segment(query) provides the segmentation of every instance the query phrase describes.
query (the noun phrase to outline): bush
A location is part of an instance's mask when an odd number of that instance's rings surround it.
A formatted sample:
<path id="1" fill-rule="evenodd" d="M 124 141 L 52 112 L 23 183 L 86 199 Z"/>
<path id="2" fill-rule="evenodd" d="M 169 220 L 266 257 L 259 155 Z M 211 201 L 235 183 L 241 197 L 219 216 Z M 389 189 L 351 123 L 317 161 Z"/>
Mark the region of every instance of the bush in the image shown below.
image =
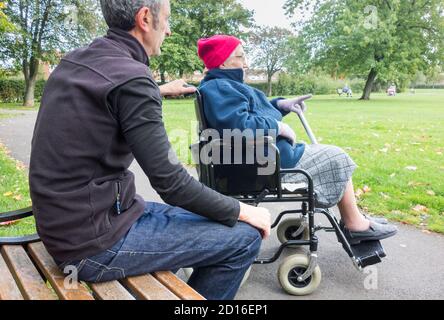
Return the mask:
<path id="1" fill-rule="evenodd" d="M 7 103 L 16 103 L 23 102 L 24 98 L 25 90 L 25 80 L 0 79 L 0 102 Z M 46 81 L 42 80 L 38 80 L 36 84 L 35 93 L 35 100 L 38 101 L 41 99 Z"/>
<path id="2" fill-rule="evenodd" d="M 444 84 L 418 84 L 415 86 L 412 85 L 411 87 L 417 89 L 444 89 Z"/>
<path id="3" fill-rule="evenodd" d="M 354 93 L 362 92 L 364 85 L 364 80 L 360 79 L 342 80 L 336 80 L 324 75 L 309 74 L 300 76 L 294 76 L 282 73 L 279 77 L 278 82 L 273 84 L 273 96 L 280 96 L 299 95 L 308 94 L 314 94 L 318 95 L 335 94 L 338 88 L 343 88 L 346 83 L 351 87 Z M 263 83 L 261 84 L 249 84 L 265 92 L 266 92 L 267 83 Z"/>

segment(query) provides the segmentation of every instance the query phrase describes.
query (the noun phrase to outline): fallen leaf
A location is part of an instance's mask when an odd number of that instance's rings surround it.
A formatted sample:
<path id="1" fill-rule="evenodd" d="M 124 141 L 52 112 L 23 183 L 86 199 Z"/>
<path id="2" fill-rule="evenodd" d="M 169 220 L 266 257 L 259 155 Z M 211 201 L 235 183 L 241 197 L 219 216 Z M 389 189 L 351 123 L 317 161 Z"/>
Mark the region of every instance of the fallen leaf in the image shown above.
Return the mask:
<path id="1" fill-rule="evenodd" d="M 361 189 L 357 189 L 355 193 L 355 196 L 358 198 L 360 198 L 364 193 L 365 192 Z"/>
<path id="2" fill-rule="evenodd" d="M 405 169 L 412 171 L 416 171 L 417 169 L 417 167 L 415 166 L 407 166 Z"/>
<path id="3" fill-rule="evenodd" d="M 383 153 L 387 153 L 388 152 L 388 148 L 385 148 L 378 150 Z"/>
<path id="4" fill-rule="evenodd" d="M 3 196 L 8 197 L 14 194 L 11 192 L 7 192 L 3 194 Z"/>
<path id="5" fill-rule="evenodd" d="M 441 152 L 436 152 L 438 156 L 439 155 L 443 155 L 443 153 Z"/>
<path id="6" fill-rule="evenodd" d="M 2 222 L 1 221 L 0 226 L 8 226 L 16 223 L 18 222 L 17 220 L 15 221 Z"/>
<path id="7" fill-rule="evenodd" d="M 371 190 L 371 188 L 365 185 L 362 190 L 363 190 L 364 193 L 369 193 Z"/>
<path id="8" fill-rule="evenodd" d="M 383 197 L 385 199 L 389 199 L 392 198 L 388 195 L 382 192 L 380 192 L 381 197 Z"/>
<path id="9" fill-rule="evenodd" d="M 434 191 L 432 190 L 427 190 L 426 193 L 431 196 L 435 196 L 436 195 Z"/>
<path id="10" fill-rule="evenodd" d="M 421 148 L 418 150 L 421 152 L 425 152 L 425 150 Z"/>
<path id="11" fill-rule="evenodd" d="M 373 133 L 371 134 L 375 137 L 379 137 L 379 134 Z"/>
<path id="12" fill-rule="evenodd" d="M 396 173 L 392 173 L 390 176 L 390 178 L 392 178 L 396 176 Z"/>
<path id="13" fill-rule="evenodd" d="M 423 186 L 427 184 L 420 182 L 412 181 L 408 183 L 408 186 L 412 187 L 412 186 L 414 187 L 419 186 Z"/>
<path id="14" fill-rule="evenodd" d="M 18 196 L 14 196 L 13 199 L 17 201 L 21 201 L 22 200 L 22 196 L 20 195 L 16 195 Z"/>
<path id="15" fill-rule="evenodd" d="M 386 148 L 390 148 L 392 146 L 390 144 L 386 143 L 385 146 Z"/>
<path id="16" fill-rule="evenodd" d="M 398 148 L 394 150 L 397 152 L 400 152 L 402 150 Z"/>
<path id="17" fill-rule="evenodd" d="M 428 230 L 424 230 L 426 229 L 422 230 L 423 233 L 427 234 L 431 234 L 433 233 Z"/>
<path id="18" fill-rule="evenodd" d="M 420 212 L 428 212 L 429 210 L 426 206 L 420 205 L 419 204 L 412 208 L 413 211 Z"/>

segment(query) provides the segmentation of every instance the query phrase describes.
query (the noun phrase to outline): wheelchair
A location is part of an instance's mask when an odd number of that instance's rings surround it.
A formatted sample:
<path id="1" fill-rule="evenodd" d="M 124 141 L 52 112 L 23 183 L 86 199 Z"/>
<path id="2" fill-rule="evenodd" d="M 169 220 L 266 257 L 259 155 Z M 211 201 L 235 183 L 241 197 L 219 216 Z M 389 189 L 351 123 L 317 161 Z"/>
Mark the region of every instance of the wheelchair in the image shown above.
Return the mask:
<path id="1" fill-rule="evenodd" d="M 222 194 L 232 197 L 242 202 L 256 206 L 262 203 L 282 203 L 297 202 L 301 204 L 300 209 L 288 210 L 279 213 L 272 226 L 276 231 L 280 245 L 271 258 L 259 258 L 253 263 L 261 265 L 275 263 L 285 249 L 297 247 L 308 248 L 307 253 L 299 253 L 288 256 L 280 264 L 277 272 L 279 281 L 283 289 L 289 294 L 298 296 L 311 294 L 317 289 L 321 281 L 321 271 L 318 265 L 318 238 L 315 234 L 321 230 L 335 233 L 339 242 L 357 269 L 362 271 L 366 267 L 381 262 L 386 255 L 379 241 L 372 241 L 362 242 L 357 245 L 351 245 L 344 235 L 334 214 L 328 209 L 316 208 L 315 203 L 316 196 L 312 178 L 308 172 L 298 169 L 280 169 L 279 164 L 279 151 L 274 142 L 274 138 L 267 136 L 257 139 L 252 142 L 247 139 L 242 139 L 242 162 L 235 161 L 233 154 L 236 147 L 233 139 L 212 139 L 205 115 L 204 102 L 200 91 L 195 92 L 195 111 L 198 122 L 198 133 L 199 141 L 190 146 L 193 159 L 197 165 L 198 175 L 200 182 Z M 306 177 L 306 185 L 289 185 L 282 182 L 282 177 L 287 174 L 299 174 Z M 268 155 L 267 161 L 255 155 L 253 161 L 245 161 L 245 158 L 259 147 L 271 150 L 273 156 Z M 309 125 L 302 113 L 298 115 L 312 143 L 317 143 Z M 315 224 L 315 218 L 318 214 L 325 215 L 332 226 L 326 227 Z M 258 175 L 258 170 L 271 165 L 274 170 L 266 175 Z M 229 161 L 220 161 L 220 155 Z M 244 282 L 250 270 L 248 270 Z"/>

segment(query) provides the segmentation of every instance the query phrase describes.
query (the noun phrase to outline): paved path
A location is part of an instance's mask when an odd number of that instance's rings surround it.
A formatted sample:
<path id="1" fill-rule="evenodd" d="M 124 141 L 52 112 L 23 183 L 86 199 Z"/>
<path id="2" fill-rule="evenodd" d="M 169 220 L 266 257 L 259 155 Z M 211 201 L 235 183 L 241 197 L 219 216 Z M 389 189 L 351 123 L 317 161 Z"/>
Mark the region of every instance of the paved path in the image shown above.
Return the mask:
<path id="1" fill-rule="evenodd" d="M 333 234 L 320 233 L 319 260 L 323 278 L 320 286 L 317 291 L 308 297 L 293 297 L 285 294 L 278 283 L 276 273 L 279 261 L 271 265 L 255 266 L 248 281 L 239 291 L 237 299 L 365 299 L 444 299 L 444 236 L 436 234 L 426 234 L 415 228 L 409 226 L 399 225 L 399 234 L 395 237 L 385 240 L 383 244 L 388 255 L 382 264 L 378 264 L 369 274 L 361 273 L 356 270 L 342 248 L 337 242 Z M 29 163 L 30 145 L 36 114 L 32 111 L 20 112 L 16 117 L 7 119 L 0 119 L 0 139 L 11 151 L 12 156 L 28 165 Z M 130 169 L 135 173 L 138 193 L 150 200 L 161 201 L 157 194 L 153 191 L 139 166 L 135 162 Z M 263 244 L 262 256 L 270 256 L 279 244 L 274 234 L 271 239 Z M 278 205 L 268 206 L 274 215 L 285 207 Z M 320 218 L 319 222 L 326 224 L 324 220 Z M 375 271 L 378 277 L 373 278 Z M 377 282 L 369 281 L 376 278 Z M 370 288 L 365 285 L 370 283 Z M 291 254 L 288 250 L 286 255 Z M 179 276 L 183 276 L 180 271 Z"/>

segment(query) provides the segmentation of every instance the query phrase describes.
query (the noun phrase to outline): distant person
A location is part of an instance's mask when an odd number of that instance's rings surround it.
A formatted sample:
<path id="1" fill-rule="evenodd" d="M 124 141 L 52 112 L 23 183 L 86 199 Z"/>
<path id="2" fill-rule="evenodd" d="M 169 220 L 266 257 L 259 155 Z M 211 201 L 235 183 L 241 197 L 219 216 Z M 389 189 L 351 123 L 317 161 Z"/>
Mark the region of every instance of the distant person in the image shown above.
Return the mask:
<path id="1" fill-rule="evenodd" d="M 392 84 L 387 90 L 387 94 L 390 96 L 396 96 L 397 91 L 396 90 L 396 85 Z"/>

